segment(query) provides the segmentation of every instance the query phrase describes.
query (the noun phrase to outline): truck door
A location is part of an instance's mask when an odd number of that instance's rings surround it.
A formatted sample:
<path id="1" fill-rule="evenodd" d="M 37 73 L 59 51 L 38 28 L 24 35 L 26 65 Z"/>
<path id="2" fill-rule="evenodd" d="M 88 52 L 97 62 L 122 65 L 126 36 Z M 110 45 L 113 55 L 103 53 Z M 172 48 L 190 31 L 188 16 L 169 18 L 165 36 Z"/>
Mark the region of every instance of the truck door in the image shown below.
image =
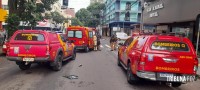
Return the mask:
<path id="1" fill-rule="evenodd" d="M 93 48 L 94 46 L 93 36 L 93 32 L 91 31 L 89 31 L 89 42 L 88 43 L 90 48 Z"/>

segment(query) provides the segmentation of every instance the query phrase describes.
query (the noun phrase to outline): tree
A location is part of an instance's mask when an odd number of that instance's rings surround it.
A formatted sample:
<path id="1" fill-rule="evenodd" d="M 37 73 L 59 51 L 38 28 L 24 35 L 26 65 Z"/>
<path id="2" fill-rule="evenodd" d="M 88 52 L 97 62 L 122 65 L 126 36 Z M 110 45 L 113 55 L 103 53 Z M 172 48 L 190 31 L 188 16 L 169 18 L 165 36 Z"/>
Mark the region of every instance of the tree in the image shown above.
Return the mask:
<path id="1" fill-rule="evenodd" d="M 78 26 L 76 25 L 83 26 L 83 25 L 82 21 L 81 23 L 79 19 L 75 18 L 71 18 L 71 25 L 74 26 Z"/>
<path id="2" fill-rule="evenodd" d="M 7 18 L 6 16 L 6 21 L 5 21 L 7 24 L 6 29 L 8 34 L 8 38 L 13 35 L 13 33 L 17 30 L 20 23 L 20 18 L 15 14 L 10 14 Z"/>
<path id="3" fill-rule="evenodd" d="M 52 9 L 51 6 L 53 4 L 59 0 L 41 0 L 41 2 L 37 2 L 37 0 L 8 0 L 9 12 L 11 14 L 17 14 L 15 15 L 19 16 L 21 22 L 22 21 L 26 24 L 32 27 L 36 26 L 37 22 L 37 21 L 41 21 L 44 17 L 43 15 L 42 17 L 42 13 L 44 13 L 46 11 L 50 11 Z"/>
<path id="4" fill-rule="evenodd" d="M 66 19 L 65 17 L 58 12 L 56 11 L 52 12 L 51 11 L 51 16 L 52 20 L 56 23 L 54 24 L 59 24 L 63 23 Z"/>
<path id="5" fill-rule="evenodd" d="M 29 25 L 27 26 L 33 27 L 37 25 L 37 21 L 39 21 L 43 20 L 44 16 L 42 16 L 42 12 L 43 14 L 46 10 L 47 11 L 51 10 L 51 5 L 58 1 L 59 0 L 41 0 L 40 4 L 39 2 L 38 4 L 37 0 L 8 0 L 9 11 L 9 15 L 7 19 L 11 19 L 11 20 L 7 20 L 7 22 L 8 26 L 13 24 L 10 23 L 13 23 L 12 19 L 15 19 L 12 17 L 17 17 L 18 21 L 22 21 L 24 25 Z M 12 31 L 14 29 L 16 30 L 16 28 L 11 28 L 6 29 L 9 31 L 10 30 Z"/>
<path id="6" fill-rule="evenodd" d="M 81 24 L 82 22 L 84 26 L 88 26 L 89 20 L 91 19 L 92 15 L 91 14 L 87 9 L 83 8 L 79 10 L 76 14 L 76 18 L 80 20 Z"/>
<path id="7" fill-rule="evenodd" d="M 97 2 L 95 3 L 90 4 L 87 8 L 88 11 L 91 12 L 92 16 L 92 18 L 89 22 L 89 26 L 91 27 L 95 27 L 100 24 L 100 19 L 101 21 L 100 17 L 101 19 L 101 13 L 104 8 L 105 8 L 105 4 L 104 4 Z"/>

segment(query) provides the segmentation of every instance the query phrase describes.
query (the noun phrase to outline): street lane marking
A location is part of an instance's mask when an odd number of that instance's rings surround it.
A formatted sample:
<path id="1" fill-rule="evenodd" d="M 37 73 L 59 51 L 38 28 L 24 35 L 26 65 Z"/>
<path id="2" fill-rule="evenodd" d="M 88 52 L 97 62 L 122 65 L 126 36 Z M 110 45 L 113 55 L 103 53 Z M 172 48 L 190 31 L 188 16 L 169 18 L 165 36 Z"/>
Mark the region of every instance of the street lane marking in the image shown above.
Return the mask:
<path id="1" fill-rule="evenodd" d="M 111 48 L 109 45 L 105 44 L 106 47 Z"/>
<path id="2" fill-rule="evenodd" d="M 105 48 L 101 45 L 100 46 L 101 48 Z"/>

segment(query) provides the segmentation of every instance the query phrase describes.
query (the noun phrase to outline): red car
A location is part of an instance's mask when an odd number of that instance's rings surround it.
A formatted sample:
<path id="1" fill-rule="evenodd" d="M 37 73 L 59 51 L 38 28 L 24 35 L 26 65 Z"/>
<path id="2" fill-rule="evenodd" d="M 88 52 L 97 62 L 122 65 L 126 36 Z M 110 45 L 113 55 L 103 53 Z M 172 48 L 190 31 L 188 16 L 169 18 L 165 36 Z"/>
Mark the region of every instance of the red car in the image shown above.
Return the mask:
<path id="1" fill-rule="evenodd" d="M 36 30 L 19 30 L 14 33 L 9 42 L 9 47 L 7 53 L 7 59 L 11 61 L 15 61 L 18 66 L 19 64 L 19 68 L 23 70 L 29 69 L 32 63 L 37 63 L 44 62 L 49 63 L 53 70 L 58 71 L 62 68 L 62 62 L 66 60 L 70 59 L 74 60 L 76 56 L 76 51 L 74 48 L 74 44 L 72 43 L 68 43 L 64 37 L 60 34 L 54 33 L 56 32 L 51 32 Z"/>
<path id="2" fill-rule="evenodd" d="M 6 54 L 9 47 L 9 41 L 5 41 L 3 45 L 2 52 L 4 54 Z"/>
<path id="3" fill-rule="evenodd" d="M 122 44 L 121 42 L 118 53 L 118 64 L 119 66 L 123 66 L 127 71 L 127 79 L 130 84 L 135 83 L 141 79 L 141 78 L 150 80 L 155 81 L 160 81 L 168 83 L 171 83 L 172 87 L 177 87 L 186 82 L 196 80 L 196 74 L 198 67 L 198 60 L 195 51 L 191 42 L 188 38 L 172 36 L 162 35 L 137 35 L 129 38 Z"/>

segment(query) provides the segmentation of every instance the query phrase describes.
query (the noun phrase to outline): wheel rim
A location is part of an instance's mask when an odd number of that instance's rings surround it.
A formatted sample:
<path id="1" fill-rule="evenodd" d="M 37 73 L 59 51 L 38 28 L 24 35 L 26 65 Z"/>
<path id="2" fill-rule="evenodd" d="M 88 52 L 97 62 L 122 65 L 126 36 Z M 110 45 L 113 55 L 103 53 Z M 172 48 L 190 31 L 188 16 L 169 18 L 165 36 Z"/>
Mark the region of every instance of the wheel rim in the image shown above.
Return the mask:
<path id="1" fill-rule="evenodd" d="M 127 78 L 129 81 L 131 76 L 130 69 L 130 64 L 128 64 L 127 74 Z"/>
<path id="2" fill-rule="evenodd" d="M 57 58 L 59 59 L 58 62 L 58 68 L 60 69 L 62 66 L 62 62 L 61 57 Z"/>

